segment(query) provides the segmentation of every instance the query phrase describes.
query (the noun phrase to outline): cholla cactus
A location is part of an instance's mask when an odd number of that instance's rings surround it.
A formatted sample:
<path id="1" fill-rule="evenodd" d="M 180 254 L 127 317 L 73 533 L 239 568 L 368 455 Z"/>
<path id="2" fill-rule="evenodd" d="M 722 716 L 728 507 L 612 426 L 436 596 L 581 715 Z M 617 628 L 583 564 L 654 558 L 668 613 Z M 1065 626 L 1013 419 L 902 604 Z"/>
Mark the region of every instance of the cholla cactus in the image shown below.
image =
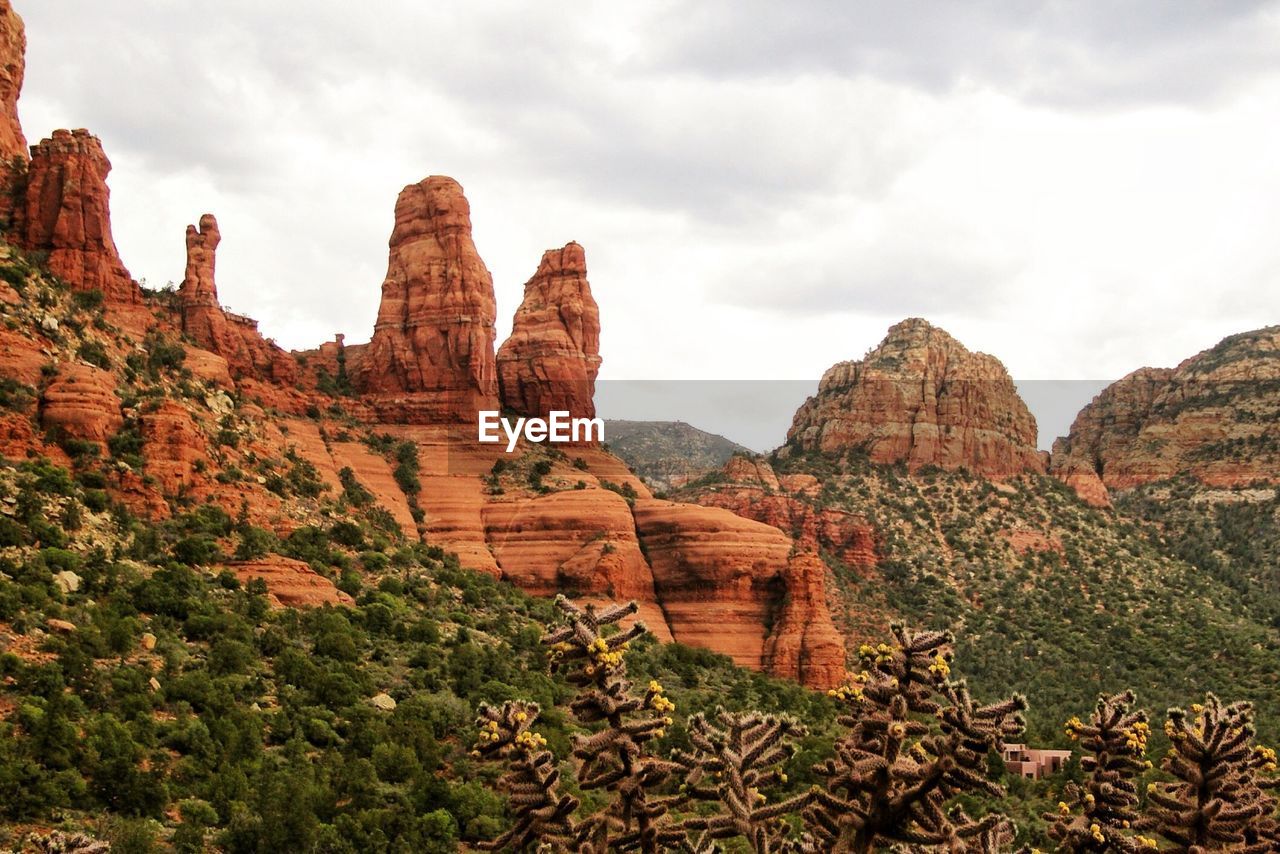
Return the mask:
<path id="1" fill-rule="evenodd" d="M 486 704 L 481 707 L 477 724 L 479 735 L 473 755 L 478 757 L 508 759 L 508 771 L 499 781 L 500 788 L 509 793 L 509 803 L 516 816 L 515 826 L 494 841 L 478 844 L 484 850 L 514 849 L 519 851 L 539 844 L 564 851 L 578 833 L 571 816 L 580 804 L 572 795 L 558 793 L 560 774 L 553 754 L 545 748 L 546 740 L 531 729 L 541 710 L 536 703 L 508 701 L 499 709 Z"/>
<path id="2" fill-rule="evenodd" d="M 1062 850 L 1074 852 L 1139 852 L 1157 847 L 1154 839 L 1134 835 L 1133 830 L 1138 818 L 1136 807 L 1139 801 L 1135 779 L 1152 765 L 1144 759 L 1150 730 L 1146 711 L 1133 711 L 1134 694 L 1129 691 L 1108 697 L 1099 697 L 1090 721 L 1086 723 L 1075 717 L 1065 723 L 1068 737 L 1079 741 L 1085 752 L 1080 766 L 1089 776 L 1083 787 L 1070 783 L 1056 812 L 1043 816 L 1052 823 L 1049 832 L 1051 837 L 1060 841 Z"/>
<path id="3" fill-rule="evenodd" d="M 594 735 L 574 737 L 573 756 L 578 762 L 578 783 L 584 790 L 603 789 L 615 796 L 603 811 L 584 820 L 579 832 L 580 851 L 601 852 L 609 849 L 657 852 L 682 844 L 685 833 L 664 818 L 671 807 L 685 800 L 684 795 L 658 796 L 654 791 L 663 786 L 680 766 L 649 754 L 646 745 L 663 734 L 672 721 L 668 714 L 675 708 L 657 683 L 651 683 L 643 695 L 632 695 L 632 684 L 626 677 L 625 652 L 631 641 L 647 632 L 641 622 L 607 637 L 601 631 L 638 611 L 635 602 L 598 611 L 591 605 L 580 607 L 559 595 L 554 602 L 569 622 L 550 631 L 542 640 L 552 650 L 552 668 L 563 672 L 567 681 L 581 689 L 569 706 L 579 722 L 587 724 L 605 723 Z"/>
<path id="4" fill-rule="evenodd" d="M 810 830 L 800 848 L 805 852 L 865 851 L 895 843 L 911 846 L 940 845 L 954 851 L 983 850 L 984 841 L 1007 820 L 993 813 L 975 821 L 960 811 L 946 812 L 947 801 L 961 792 L 977 792 L 998 798 L 1004 789 L 983 777 L 988 752 L 1022 731 L 1025 702 L 1020 696 L 985 707 L 975 707 L 964 683 L 950 681 L 953 637 L 943 632 L 913 633 L 895 624 L 893 645 L 865 646 L 859 651 L 866 668 L 847 685 L 829 693 L 846 704 L 848 712 L 839 719 L 851 732 L 836 744 L 836 756 L 815 769 L 826 778 L 826 790 L 817 790 L 805 814 Z M 937 719 L 933 727 L 921 721 L 925 716 Z"/>
<path id="5" fill-rule="evenodd" d="M 1151 783 L 1148 788 L 1148 812 L 1140 824 L 1174 845 L 1164 850 L 1181 853 L 1211 850 L 1225 850 L 1258 854 L 1275 850 L 1275 800 L 1262 790 L 1271 781 L 1260 781 L 1259 774 L 1276 771 L 1275 751 L 1254 745 L 1253 707 L 1245 702 L 1225 705 L 1210 693 L 1203 704 L 1193 705 L 1190 710 L 1170 709 L 1164 726 L 1171 745 L 1160 767 L 1178 779 L 1170 783 Z"/>
<path id="6" fill-rule="evenodd" d="M 782 850 L 788 827 L 781 817 L 799 811 L 811 798 L 806 794 L 773 803 L 768 802 L 766 789 L 788 781 L 779 766 L 794 754 L 795 746 L 786 740 L 790 736 L 804 735 L 805 730 L 788 717 L 753 713 L 729 713 L 721 709 L 716 712 L 719 728 L 700 713 L 689 720 L 689 735 L 693 751 L 676 751 L 673 758 L 685 771 L 683 791 L 694 800 L 719 802 L 724 809 L 714 816 L 700 816 L 686 820 L 682 825 L 689 835 L 685 850 L 698 854 L 719 850 L 714 841 L 740 836 L 745 838 L 753 851 L 762 854 Z"/>

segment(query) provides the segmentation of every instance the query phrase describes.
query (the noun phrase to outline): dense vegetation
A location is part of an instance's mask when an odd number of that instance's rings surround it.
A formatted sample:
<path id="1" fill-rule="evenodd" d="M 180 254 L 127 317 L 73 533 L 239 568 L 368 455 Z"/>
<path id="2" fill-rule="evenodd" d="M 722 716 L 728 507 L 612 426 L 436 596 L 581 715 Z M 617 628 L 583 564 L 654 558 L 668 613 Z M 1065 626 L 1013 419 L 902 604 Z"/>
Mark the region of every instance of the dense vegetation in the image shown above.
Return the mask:
<path id="1" fill-rule="evenodd" d="M 851 633 L 882 633 L 890 618 L 957 633 L 957 651 L 974 683 L 995 694 L 1025 693 L 1030 701 L 1027 740 L 1037 744 L 1065 744 L 1060 722 L 1079 710 L 1081 690 L 1113 693 L 1133 687 L 1155 708 L 1166 708 L 1211 691 L 1270 707 L 1280 686 L 1280 636 L 1267 603 L 1266 576 L 1274 577 L 1274 563 L 1262 570 L 1276 545 L 1248 534 L 1256 527 L 1275 531 L 1274 502 L 1220 508 L 1211 551 L 1224 556 L 1220 571 L 1206 572 L 1194 561 L 1178 555 L 1191 539 L 1180 528 L 1177 541 L 1142 519 L 1088 507 L 1055 478 L 1029 476 L 998 484 L 960 472 L 924 470 L 908 477 L 902 468 L 871 465 L 857 456 L 780 455 L 773 460 L 778 470 L 809 472 L 819 477 L 823 488 L 813 503 L 864 515 L 881 535 L 881 560 L 874 574 L 860 574 L 826 554 L 845 602 L 859 602 L 858 610 L 844 617 Z M 1268 741 L 1280 734 L 1280 720 L 1264 719 L 1258 724 Z M 867 611 L 883 614 L 883 624 L 866 626 Z"/>

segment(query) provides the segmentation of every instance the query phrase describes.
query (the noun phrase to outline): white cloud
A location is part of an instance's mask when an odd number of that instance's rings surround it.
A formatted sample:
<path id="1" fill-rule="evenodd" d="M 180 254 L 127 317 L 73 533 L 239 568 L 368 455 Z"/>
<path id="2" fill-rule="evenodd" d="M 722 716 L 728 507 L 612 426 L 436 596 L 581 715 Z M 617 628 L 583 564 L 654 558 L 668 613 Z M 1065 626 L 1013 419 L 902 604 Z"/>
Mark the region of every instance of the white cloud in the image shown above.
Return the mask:
<path id="1" fill-rule="evenodd" d="M 362 13 L 340 2 L 97 3 L 86 0 L 19 0 L 30 44 L 21 115 L 33 141 L 60 125 L 99 132 L 116 167 L 111 179 L 116 237 L 127 266 L 154 285 L 182 277 L 184 226 L 206 211 L 217 213 L 224 237 L 217 260 L 220 295 L 289 347 L 310 347 L 340 331 L 359 342 L 372 330 L 397 191 L 431 173 L 461 180 L 472 204 L 476 243 L 495 276 L 502 333 L 543 250 L 574 239 L 584 244 L 604 322 L 604 378 L 816 379 L 831 362 L 860 356 L 903 316 L 928 316 L 971 347 L 998 355 L 1020 379 L 1106 379 L 1145 364 L 1171 365 L 1229 333 L 1280 321 L 1280 254 L 1272 233 L 1280 211 L 1280 76 L 1274 55 L 1277 4 L 983 4 L 948 7 L 814 2 L 787 4 L 428 4 L 387 0 Z"/>

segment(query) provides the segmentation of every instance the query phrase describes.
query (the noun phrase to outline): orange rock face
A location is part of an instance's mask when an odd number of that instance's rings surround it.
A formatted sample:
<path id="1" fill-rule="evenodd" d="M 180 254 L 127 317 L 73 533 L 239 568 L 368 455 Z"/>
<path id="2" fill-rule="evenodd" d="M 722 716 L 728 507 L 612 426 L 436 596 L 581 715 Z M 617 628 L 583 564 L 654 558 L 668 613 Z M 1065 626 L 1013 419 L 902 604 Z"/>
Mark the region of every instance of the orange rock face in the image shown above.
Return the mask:
<path id="1" fill-rule="evenodd" d="M 585 252 L 578 243 L 570 243 L 560 250 L 547 250 L 534 276 L 526 283 L 523 300 L 514 317 L 511 335 L 497 353 L 497 367 L 502 405 L 525 415 L 545 417 L 553 410 L 567 411 L 574 417 L 594 417 L 595 382 L 601 362 L 599 354 L 600 326 L 599 310 L 587 282 Z"/>
<path id="2" fill-rule="evenodd" d="M 791 539 L 775 528 L 737 516 L 724 510 L 650 499 L 637 501 L 634 511 L 637 530 L 652 568 L 655 589 L 675 640 L 728 654 L 740 665 L 763 670 L 776 662 L 783 671 L 814 674 L 844 672 L 843 643 L 835 631 L 815 633 L 813 647 L 806 644 L 806 635 L 782 617 L 786 602 L 799 598 L 809 603 L 792 612 L 793 619 L 801 610 L 826 611 L 821 574 L 795 571 L 790 566 Z M 765 630 L 768 625 L 775 626 L 772 635 Z"/>
<path id="3" fill-rule="evenodd" d="M 48 269 L 77 290 L 101 290 L 110 305 L 135 305 L 141 301 L 141 293 L 120 260 L 111 232 L 108 189 L 106 179 L 111 167 L 98 138 L 83 130 L 59 130 L 33 148 L 24 188 L 20 189 L 21 202 L 14 205 L 14 232 L 18 243 L 25 249 L 48 252 Z"/>
<path id="4" fill-rule="evenodd" d="M 499 408 L 494 354 L 496 307 L 492 279 L 472 240 L 469 206 L 460 186 L 450 178 L 434 176 L 405 188 L 397 200 L 388 269 L 373 337 L 355 369 L 355 382 L 384 420 L 412 423 L 475 423 L 477 410 Z"/>
<path id="5" fill-rule="evenodd" d="M 930 464 L 946 469 L 964 468 L 992 478 L 1045 470 L 1037 448 L 1036 423 L 1000 362 L 990 355 L 970 352 L 945 332 L 920 319 L 908 319 L 891 328 L 885 340 L 862 360 L 836 364 L 824 374 L 817 394 L 799 408 L 787 436 L 789 445 L 826 452 L 864 450 L 873 463 L 905 462 L 912 470 Z"/>
<path id="6" fill-rule="evenodd" d="M 777 476 L 767 461 L 735 456 L 724 466 L 725 482 L 681 492 L 678 497 L 706 506 L 724 508 L 738 515 L 770 525 L 790 534 L 802 551 L 815 552 L 822 549 L 834 554 L 850 567 L 865 571 L 874 569 L 878 560 L 876 531 L 866 518 L 842 510 L 816 506 L 809 494 L 816 482 L 811 476 Z"/>
<path id="7" fill-rule="evenodd" d="M 40 406 L 40 420 L 45 429 L 56 430 L 71 438 L 92 441 L 103 447 L 108 439 L 117 433 L 122 425 L 121 402 L 116 392 L 115 377 L 108 372 L 85 364 L 65 362 L 59 365 L 57 373 L 44 392 Z"/>
<path id="8" fill-rule="evenodd" d="M 250 377 L 271 381 L 288 386 L 297 379 L 298 370 L 294 359 L 259 333 L 256 321 L 246 317 L 227 313 L 219 303 L 215 278 L 216 250 L 222 238 L 215 216 L 205 213 L 200 219 L 199 226 L 189 225 L 186 232 L 186 273 L 179 292 L 183 332 L 196 341 L 199 346 L 225 359 L 229 373 L 234 377 Z"/>
<path id="9" fill-rule="evenodd" d="M 155 478 L 162 493 L 166 495 L 176 495 L 184 488 L 192 486 L 195 480 L 195 461 L 207 457 L 208 443 L 188 411 L 173 400 L 165 399 L 157 409 L 140 415 L 141 429 L 145 445 L 144 456 L 147 474 Z"/>
<path id="10" fill-rule="evenodd" d="M 1056 442 L 1050 469 L 1057 476 L 1096 495 L 1099 482 L 1109 490 L 1122 490 L 1185 473 L 1212 487 L 1236 487 L 1258 481 L 1274 483 L 1280 480 L 1280 347 L 1280 325 L 1228 337 L 1215 346 L 1188 359 L 1173 369 L 1141 368 L 1103 390 L 1076 418 L 1067 437 Z"/>
<path id="11" fill-rule="evenodd" d="M 349 595 L 337 589 L 331 581 L 315 572 L 309 565 L 304 562 L 277 555 L 268 555 L 258 560 L 229 563 L 228 567 L 243 584 L 255 579 L 260 579 L 265 582 L 270 602 L 277 607 L 317 607 L 325 605 L 350 605 L 354 603 Z"/>
<path id="12" fill-rule="evenodd" d="M 17 113 L 17 104 L 24 79 L 26 39 L 23 22 L 13 9 L 10 0 L 0 0 L 0 159 L 7 163 L 15 158 L 26 160 L 28 156 L 27 145 Z"/>
<path id="13" fill-rule="evenodd" d="M 640 607 L 639 616 L 660 640 L 672 639 L 664 615 L 658 604 L 652 573 L 642 553 L 629 507 L 622 497 L 598 487 L 524 498 L 494 498 L 483 507 L 484 533 L 504 578 L 534 595 L 553 596 L 559 592 L 574 598 L 616 601 L 636 600 Z"/>
<path id="14" fill-rule="evenodd" d="M 786 596 L 779 610 L 774 628 L 766 641 L 763 652 L 765 668 L 773 675 L 794 679 L 807 686 L 824 689 L 834 687 L 844 682 L 846 650 L 844 639 L 832 621 L 826 599 L 825 584 L 826 567 L 818 556 L 812 553 L 800 553 L 790 559 L 785 574 Z"/>

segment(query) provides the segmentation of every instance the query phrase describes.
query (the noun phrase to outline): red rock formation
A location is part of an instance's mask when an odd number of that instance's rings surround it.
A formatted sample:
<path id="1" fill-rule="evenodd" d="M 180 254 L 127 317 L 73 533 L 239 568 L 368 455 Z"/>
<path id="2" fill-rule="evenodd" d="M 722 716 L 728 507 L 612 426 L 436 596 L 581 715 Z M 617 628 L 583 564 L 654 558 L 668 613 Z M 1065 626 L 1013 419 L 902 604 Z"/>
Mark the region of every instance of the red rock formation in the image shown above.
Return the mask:
<path id="1" fill-rule="evenodd" d="M 807 686 L 822 689 L 834 687 L 844 682 L 846 649 L 844 639 L 833 623 L 826 599 L 825 586 L 826 567 L 818 556 L 812 553 L 800 553 L 790 559 L 785 574 L 786 596 L 781 606 L 772 632 L 766 641 L 763 653 L 765 669 L 773 675 L 793 679 Z"/>
<path id="2" fill-rule="evenodd" d="M 559 250 L 547 250 L 534 276 L 526 283 L 523 300 L 514 317 L 512 334 L 497 352 L 497 368 L 502 405 L 525 415 L 545 417 L 552 410 L 568 411 L 573 417 L 595 417 L 594 388 L 601 361 L 599 354 L 600 325 L 599 312 L 586 277 L 585 253 L 580 245 L 572 242 Z"/>
<path id="3" fill-rule="evenodd" d="M 103 447 L 108 439 L 118 432 L 123 423 L 120 399 L 117 394 L 115 377 L 109 372 L 85 364 L 66 362 L 59 364 L 56 374 L 45 390 L 40 403 L 40 420 L 45 429 L 57 431 L 70 438 L 92 441 Z"/>
<path id="4" fill-rule="evenodd" d="M 259 333 L 256 320 L 226 312 L 219 303 L 215 278 L 216 250 L 222 238 L 216 219 L 212 214 L 203 214 L 198 226 L 188 225 L 186 232 L 186 249 L 187 257 L 185 277 L 179 291 L 183 332 L 196 341 L 199 346 L 225 359 L 232 377 L 251 377 L 289 386 L 296 381 L 298 373 L 297 364 L 291 356 Z"/>
<path id="5" fill-rule="evenodd" d="M 1122 490 L 1185 473 L 1210 486 L 1235 487 L 1257 481 L 1280 482 L 1280 350 L 1280 325 L 1228 337 L 1215 346 L 1184 361 L 1176 369 L 1140 369 L 1104 389 L 1076 418 L 1068 436 L 1055 443 L 1050 471 L 1096 498 L 1099 480 L 1108 490 Z"/>
<path id="6" fill-rule="evenodd" d="M 530 497 L 495 497 L 482 508 L 486 539 L 505 579 L 533 594 L 549 597 L 561 592 L 571 597 L 624 602 L 635 599 L 640 606 L 639 616 L 660 640 L 672 639 L 662 611 L 657 602 L 652 574 L 640 549 L 630 509 L 623 497 L 597 487 Z"/>
<path id="7" fill-rule="evenodd" d="M 12 330 L 0 325 L 0 376 L 11 378 L 27 386 L 37 386 L 41 380 L 43 367 L 50 359 L 44 352 L 50 350 L 50 342 L 42 337 L 37 337 L 31 329 Z"/>
<path id="8" fill-rule="evenodd" d="M 803 609 L 825 610 L 825 594 L 819 590 L 822 576 L 789 568 L 792 540 L 775 528 L 714 508 L 649 499 L 635 502 L 634 514 L 639 537 L 652 567 L 655 590 L 675 640 L 725 653 L 741 665 L 760 670 L 776 660 L 781 668 L 815 674 L 842 672 L 844 660 L 842 642 L 837 653 L 829 633 L 819 630 L 810 646 L 803 632 L 795 632 L 795 616 Z M 786 626 L 782 611 L 789 598 L 804 600 Z M 774 625 L 773 642 L 765 628 Z"/>
<path id="9" fill-rule="evenodd" d="M 770 525 L 790 534 L 802 551 L 816 552 L 822 549 L 834 554 L 850 567 L 863 571 L 873 570 L 878 562 L 876 530 L 866 518 L 843 510 L 819 507 L 813 500 L 811 493 L 817 482 L 812 476 L 790 475 L 779 478 L 767 461 L 735 456 L 724 467 L 725 480 L 708 486 L 681 491 L 678 498 L 705 506 L 724 508 L 740 516 Z"/>
<path id="10" fill-rule="evenodd" d="M 496 306 L 491 277 L 472 241 L 469 206 L 460 186 L 450 178 L 434 176 L 404 188 L 397 200 L 388 269 L 374 333 L 355 374 L 356 385 L 386 420 L 419 423 L 475 422 L 477 410 L 499 408 L 494 353 Z"/>
<path id="11" fill-rule="evenodd" d="M 13 9 L 9 0 L 0 0 L 0 158 L 5 164 L 17 158 L 25 161 L 28 156 L 27 145 L 17 113 L 17 104 L 24 79 L 26 39 L 22 20 Z"/>
<path id="12" fill-rule="evenodd" d="M 864 450 L 875 463 L 905 462 L 912 470 L 930 464 L 947 469 L 965 468 L 992 478 L 1045 470 L 1037 449 L 1036 423 L 1000 362 L 989 355 L 970 352 L 945 332 L 920 319 L 909 319 L 892 327 L 883 342 L 862 360 L 837 364 L 825 373 L 817 394 L 799 408 L 788 433 L 788 443 L 799 448 L 833 452 Z"/>
<path id="13" fill-rule="evenodd" d="M 164 399 L 155 410 L 142 414 L 139 419 L 144 443 L 145 472 L 156 479 L 159 489 L 165 495 L 175 495 L 194 484 L 196 460 L 207 458 L 208 443 L 187 409 L 172 399 Z"/>
<path id="14" fill-rule="evenodd" d="M 76 290 L 101 290 L 110 305 L 137 305 L 142 296 L 120 259 L 111 232 L 107 178 L 111 166 L 98 139 L 84 130 L 60 130 L 31 149 L 31 160 L 21 198 L 14 211 L 14 235 L 24 249 L 48 252 L 48 269 Z"/>
<path id="15" fill-rule="evenodd" d="M 349 595 L 337 589 L 331 581 L 320 575 L 304 562 L 272 554 L 257 560 L 229 563 L 228 567 L 243 584 L 255 579 L 260 579 L 265 582 L 270 603 L 276 607 L 317 607 L 325 605 L 350 605 L 354 602 Z"/>

